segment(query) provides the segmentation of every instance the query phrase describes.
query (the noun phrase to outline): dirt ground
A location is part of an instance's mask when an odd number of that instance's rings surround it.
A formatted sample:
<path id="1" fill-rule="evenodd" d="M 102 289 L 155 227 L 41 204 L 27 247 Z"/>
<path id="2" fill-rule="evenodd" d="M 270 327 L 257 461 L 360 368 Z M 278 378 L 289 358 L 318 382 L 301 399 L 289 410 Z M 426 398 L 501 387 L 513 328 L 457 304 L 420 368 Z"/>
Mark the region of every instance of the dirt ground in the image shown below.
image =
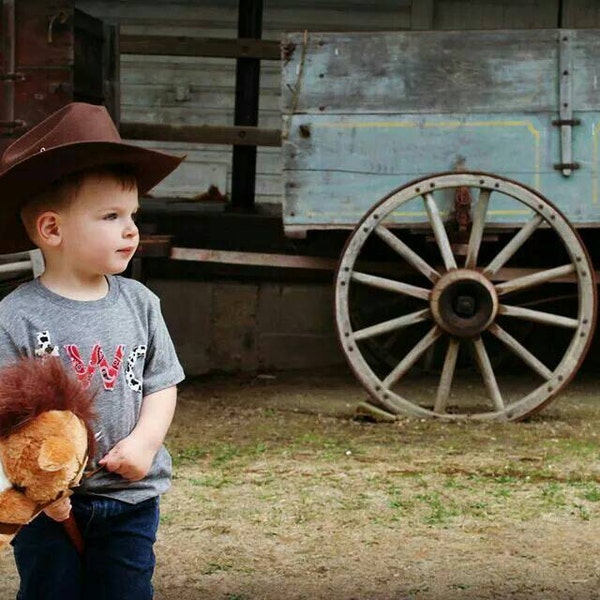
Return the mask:
<path id="1" fill-rule="evenodd" d="M 462 423 L 401 419 L 395 422 L 370 422 L 354 418 L 357 403 L 365 399 L 362 389 L 350 374 L 344 372 L 288 373 L 249 378 L 213 377 L 187 383 L 181 391 L 176 419 L 168 439 L 175 466 L 174 487 L 164 498 L 155 577 L 156 600 L 361 599 L 385 600 L 484 599 L 600 599 L 600 469 L 598 439 L 600 408 L 597 379 L 590 374 L 579 376 L 562 396 L 529 422 L 502 424 Z M 0 555 L 0 599 L 14 598 L 17 582 L 11 552 Z"/>

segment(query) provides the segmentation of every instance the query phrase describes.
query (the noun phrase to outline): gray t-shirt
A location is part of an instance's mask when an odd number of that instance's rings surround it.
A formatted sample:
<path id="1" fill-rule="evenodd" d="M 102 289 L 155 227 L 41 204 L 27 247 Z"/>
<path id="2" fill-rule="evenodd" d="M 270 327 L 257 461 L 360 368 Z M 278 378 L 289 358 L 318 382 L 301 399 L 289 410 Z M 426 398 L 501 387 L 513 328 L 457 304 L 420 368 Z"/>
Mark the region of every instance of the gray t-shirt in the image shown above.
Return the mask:
<path id="1" fill-rule="evenodd" d="M 96 301 L 76 301 L 53 293 L 36 280 L 23 284 L 0 302 L 0 366 L 12 362 L 18 357 L 51 354 L 60 356 L 67 368 L 73 370 L 83 385 L 97 391 L 95 432 L 98 440 L 95 455 L 88 465 L 88 469 L 96 469 L 98 461 L 118 442 L 132 431 L 138 421 L 143 397 L 175 385 L 183 380 L 184 374 L 162 316 L 158 297 L 137 281 L 116 276 L 108 276 L 109 290 L 105 297 Z M 112 497 L 129 503 L 137 503 L 162 493 L 170 487 L 171 459 L 163 445 L 156 456 L 149 473 L 142 481 L 131 482 L 104 469 L 84 480 L 76 492 Z"/>

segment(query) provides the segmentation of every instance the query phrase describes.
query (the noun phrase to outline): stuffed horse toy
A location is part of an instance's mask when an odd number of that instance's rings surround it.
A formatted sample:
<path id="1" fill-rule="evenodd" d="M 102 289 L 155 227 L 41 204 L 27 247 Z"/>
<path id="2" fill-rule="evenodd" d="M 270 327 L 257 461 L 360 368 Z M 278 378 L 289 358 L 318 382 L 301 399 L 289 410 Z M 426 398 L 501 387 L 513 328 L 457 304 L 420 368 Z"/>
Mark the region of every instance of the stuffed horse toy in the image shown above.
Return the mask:
<path id="1" fill-rule="evenodd" d="M 8 544 L 22 526 L 30 521 L 46 507 L 72 493 L 72 489 L 80 482 L 89 454 L 93 453 L 94 439 L 92 428 L 94 396 L 66 371 L 58 357 L 24 358 L 0 369 L 0 549 Z M 63 525 L 80 551 L 81 541 L 72 515 Z"/>

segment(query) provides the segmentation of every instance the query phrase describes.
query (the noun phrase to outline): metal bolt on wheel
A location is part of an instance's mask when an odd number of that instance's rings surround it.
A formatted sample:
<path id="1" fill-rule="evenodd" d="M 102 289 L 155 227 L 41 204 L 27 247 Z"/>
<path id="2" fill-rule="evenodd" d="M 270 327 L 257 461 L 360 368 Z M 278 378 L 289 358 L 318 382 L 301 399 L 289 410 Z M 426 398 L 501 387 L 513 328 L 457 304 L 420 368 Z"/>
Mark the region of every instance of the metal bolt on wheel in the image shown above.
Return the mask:
<path id="1" fill-rule="evenodd" d="M 473 418 L 517 421 L 541 409 L 571 380 L 583 361 L 594 331 L 597 304 L 594 270 L 581 239 L 560 211 L 539 193 L 516 182 L 484 173 L 450 173 L 436 175 L 411 183 L 391 193 L 367 213 L 348 240 L 338 268 L 335 285 L 336 323 L 341 344 L 352 368 L 377 405 L 394 414 L 451 419 Z M 414 200 L 422 202 L 436 255 L 419 253 L 393 230 L 399 208 Z M 470 227 L 463 245 L 453 244 L 441 209 L 450 194 L 467 188 L 473 198 Z M 505 391 L 489 348 L 502 347 L 516 362 L 525 366 L 526 376 L 516 390 Z M 514 212 L 524 215 L 524 226 L 509 235 L 488 236 L 490 216 L 497 202 L 514 205 Z M 520 254 L 541 230 L 551 237 L 549 246 L 537 254 L 543 259 L 532 269 L 515 269 Z M 549 361 L 517 335 L 519 323 L 532 327 L 540 339 L 556 340 L 557 360 Z M 366 323 L 356 317 L 369 292 L 385 295 L 387 304 L 396 308 Z M 435 351 L 441 358 L 435 387 L 411 383 L 418 364 Z M 547 301 L 548 286 L 565 285 L 576 291 L 574 304 L 568 309 L 539 309 Z M 412 341 L 384 370 L 373 365 L 372 346 L 384 348 L 398 338 Z M 409 267 L 389 274 L 373 266 L 367 255 L 377 244 L 392 256 L 391 264 Z M 471 377 L 463 377 L 457 367 L 459 355 L 472 361 Z M 468 380 L 468 388 L 458 389 Z"/>

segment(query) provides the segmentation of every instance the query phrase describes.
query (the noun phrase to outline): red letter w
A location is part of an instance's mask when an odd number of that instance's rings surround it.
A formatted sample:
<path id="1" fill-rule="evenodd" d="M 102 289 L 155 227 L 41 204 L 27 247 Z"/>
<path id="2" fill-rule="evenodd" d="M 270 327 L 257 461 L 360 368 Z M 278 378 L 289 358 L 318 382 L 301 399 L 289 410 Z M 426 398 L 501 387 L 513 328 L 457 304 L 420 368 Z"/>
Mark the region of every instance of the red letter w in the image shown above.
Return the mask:
<path id="1" fill-rule="evenodd" d="M 124 345 L 118 345 L 116 349 L 112 363 L 109 364 L 100 345 L 96 343 L 92 349 L 92 353 L 89 361 L 86 366 L 81 357 L 78 347 L 75 345 L 66 345 L 65 349 L 77 374 L 79 380 L 84 388 L 88 388 L 97 367 L 100 370 L 105 390 L 112 390 L 116 382 L 124 354 Z"/>

